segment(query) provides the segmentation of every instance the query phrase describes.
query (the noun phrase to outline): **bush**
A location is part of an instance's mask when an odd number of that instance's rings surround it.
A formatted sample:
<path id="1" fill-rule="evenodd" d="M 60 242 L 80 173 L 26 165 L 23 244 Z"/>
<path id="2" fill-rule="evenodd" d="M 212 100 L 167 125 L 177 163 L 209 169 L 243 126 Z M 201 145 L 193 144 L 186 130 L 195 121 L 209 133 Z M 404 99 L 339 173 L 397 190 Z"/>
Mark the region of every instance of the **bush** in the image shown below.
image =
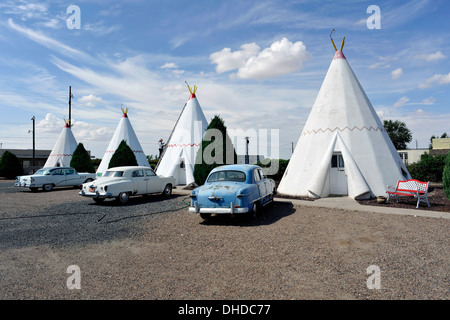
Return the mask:
<path id="1" fill-rule="evenodd" d="M 70 164 L 70 166 L 74 168 L 76 171 L 81 172 L 85 172 L 94 173 L 95 169 L 92 161 L 88 153 L 84 147 L 83 143 L 79 143 L 73 154 Z"/>
<path id="2" fill-rule="evenodd" d="M 10 179 L 14 179 L 17 176 L 23 175 L 24 171 L 22 165 L 16 155 L 6 150 L 0 160 L 0 176 Z"/>
<path id="3" fill-rule="evenodd" d="M 450 152 L 449 152 L 445 159 L 445 165 L 444 167 L 442 179 L 443 183 L 443 188 L 447 198 L 450 200 Z"/>
<path id="4" fill-rule="evenodd" d="M 275 180 L 280 181 L 283 176 L 286 169 L 289 163 L 289 160 L 281 159 L 272 159 L 267 163 L 265 163 L 266 158 L 263 163 L 259 162 L 256 164 L 262 167 L 265 174 L 271 178 Z M 274 169 L 278 169 L 275 172 Z M 272 164 L 273 161 L 273 166 Z"/>
<path id="5" fill-rule="evenodd" d="M 408 167 L 408 170 L 413 178 L 419 180 L 423 181 L 440 182 L 442 181 L 443 172 L 444 168 L 444 163 L 446 156 L 444 155 L 429 156 L 428 154 L 423 154 L 420 161 Z"/>
<path id="6" fill-rule="evenodd" d="M 118 147 L 111 158 L 108 168 L 123 166 L 137 166 L 138 164 L 135 156 L 133 152 L 129 146 L 127 144 L 125 140 L 122 140 Z"/>
<path id="7" fill-rule="evenodd" d="M 197 153 L 193 173 L 195 181 L 197 185 L 203 185 L 212 169 L 221 165 L 235 163 L 237 162 L 237 155 L 233 145 L 227 133 L 227 129 L 222 119 L 216 115 L 211 121 L 206 131 L 200 147 Z M 217 142 L 214 134 L 218 132 L 212 129 L 220 131 L 222 139 Z M 216 151 L 223 153 L 220 157 L 220 153 L 216 155 Z"/>

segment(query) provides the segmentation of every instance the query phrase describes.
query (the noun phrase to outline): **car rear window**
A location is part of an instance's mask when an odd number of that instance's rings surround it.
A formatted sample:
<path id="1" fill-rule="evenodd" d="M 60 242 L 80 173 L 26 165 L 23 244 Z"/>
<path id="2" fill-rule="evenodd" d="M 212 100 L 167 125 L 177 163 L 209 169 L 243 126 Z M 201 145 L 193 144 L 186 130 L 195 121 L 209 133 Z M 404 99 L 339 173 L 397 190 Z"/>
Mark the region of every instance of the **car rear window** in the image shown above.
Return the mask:
<path id="1" fill-rule="evenodd" d="M 211 182 L 230 181 L 243 182 L 246 180 L 246 176 L 244 172 L 240 171 L 228 170 L 230 171 L 218 171 L 211 174 L 208 179 L 207 182 Z"/>
<path id="2" fill-rule="evenodd" d="M 122 171 L 106 171 L 103 176 L 104 177 L 122 177 L 124 172 Z"/>

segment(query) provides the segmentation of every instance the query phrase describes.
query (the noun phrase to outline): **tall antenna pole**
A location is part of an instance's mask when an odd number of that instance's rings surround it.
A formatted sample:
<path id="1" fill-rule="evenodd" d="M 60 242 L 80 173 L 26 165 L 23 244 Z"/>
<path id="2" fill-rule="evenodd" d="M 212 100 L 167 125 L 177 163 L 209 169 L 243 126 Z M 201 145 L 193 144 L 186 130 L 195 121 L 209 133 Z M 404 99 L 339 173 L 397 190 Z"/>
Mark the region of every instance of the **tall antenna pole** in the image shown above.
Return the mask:
<path id="1" fill-rule="evenodd" d="M 35 158 L 35 117 L 34 115 L 31 119 L 33 123 L 32 135 L 33 137 L 33 150 L 32 167 L 33 167 L 32 169 L 34 174 Z"/>
<path id="2" fill-rule="evenodd" d="M 68 119 L 69 128 L 71 128 L 71 99 L 73 96 L 71 92 L 71 86 L 69 86 L 69 121 Z"/>

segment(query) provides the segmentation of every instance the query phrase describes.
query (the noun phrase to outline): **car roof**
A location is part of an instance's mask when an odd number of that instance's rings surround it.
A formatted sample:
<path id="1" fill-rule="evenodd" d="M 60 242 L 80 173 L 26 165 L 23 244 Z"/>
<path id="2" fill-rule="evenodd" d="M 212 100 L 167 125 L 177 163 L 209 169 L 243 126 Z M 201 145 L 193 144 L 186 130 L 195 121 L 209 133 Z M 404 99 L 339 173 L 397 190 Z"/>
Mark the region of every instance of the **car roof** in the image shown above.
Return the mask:
<path id="1" fill-rule="evenodd" d="M 261 168 L 257 165 L 243 164 L 233 164 L 231 165 L 225 165 L 214 168 L 211 172 L 226 170 L 236 170 L 243 171 L 247 172 L 252 170 L 256 168 Z"/>
<path id="2" fill-rule="evenodd" d="M 151 167 L 143 166 L 122 166 L 118 167 L 115 167 L 107 169 L 107 171 L 126 171 L 131 170 L 148 169 L 152 169 Z"/>

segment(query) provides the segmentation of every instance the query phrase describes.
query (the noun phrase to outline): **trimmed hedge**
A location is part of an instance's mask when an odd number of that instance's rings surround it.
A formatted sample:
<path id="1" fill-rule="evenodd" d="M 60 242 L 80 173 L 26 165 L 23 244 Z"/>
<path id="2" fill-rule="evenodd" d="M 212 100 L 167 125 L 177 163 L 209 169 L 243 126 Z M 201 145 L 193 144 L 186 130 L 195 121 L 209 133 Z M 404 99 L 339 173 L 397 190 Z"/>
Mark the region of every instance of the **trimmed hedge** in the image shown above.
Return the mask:
<path id="1" fill-rule="evenodd" d="M 209 173 L 216 167 L 227 164 L 237 163 L 237 155 L 233 145 L 227 133 L 227 129 L 223 121 L 217 114 L 211 121 L 208 126 L 196 156 L 193 175 L 197 185 L 202 185 L 204 184 Z M 222 140 L 217 141 L 216 140 L 215 132 L 217 133 L 220 131 Z M 216 151 L 219 152 L 216 156 Z M 219 131 L 212 130 L 214 129 Z"/>
<path id="2" fill-rule="evenodd" d="M 92 161 L 89 155 L 89 154 L 84 147 L 83 143 L 79 143 L 73 154 L 70 164 L 71 168 L 72 166 L 76 171 L 81 172 L 85 172 L 94 173 L 95 169 Z"/>
<path id="3" fill-rule="evenodd" d="M 444 167 L 442 179 L 443 183 L 443 188 L 446 196 L 450 201 L 450 152 L 449 152 L 445 159 L 445 165 Z"/>
<path id="4" fill-rule="evenodd" d="M 15 154 L 12 153 L 6 150 L 0 160 L 0 176 L 10 179 L 14 179 L 17 176 L 23 175 L 24 171 L 22 165 L 20 161 Z"/>
<path id="5" fill-rule="evenodd" d="M 133 152 L 126 142 L 125 140 L 122 140 L 118 147 L 111 158 L 110 162 L 109 163 L 108 168 L 124 166 L 137 166 L 138 164 L 135 156 Z"/>

